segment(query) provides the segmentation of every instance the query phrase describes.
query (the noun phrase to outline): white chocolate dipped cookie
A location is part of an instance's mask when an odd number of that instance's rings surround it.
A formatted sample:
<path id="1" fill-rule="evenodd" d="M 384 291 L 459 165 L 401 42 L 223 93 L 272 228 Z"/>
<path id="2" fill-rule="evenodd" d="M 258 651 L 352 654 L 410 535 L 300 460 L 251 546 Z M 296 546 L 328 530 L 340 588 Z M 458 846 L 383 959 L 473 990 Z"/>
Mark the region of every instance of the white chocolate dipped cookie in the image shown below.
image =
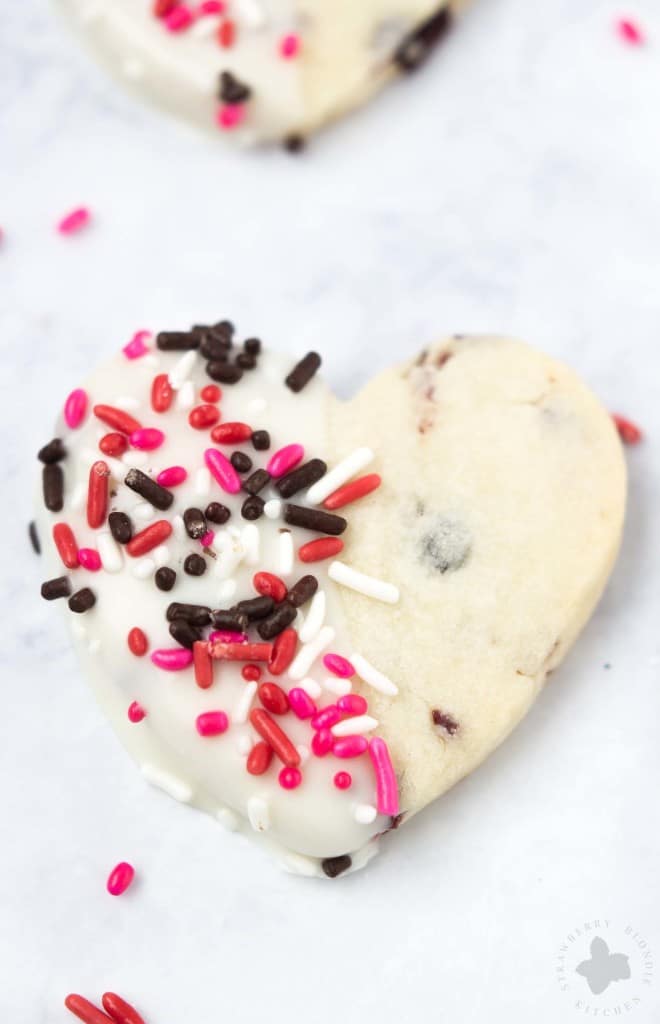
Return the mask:
<path id="1" fill-rule="evenodd" d="M 58 0 L 59 7 L 69 16 L 104 63 L 127 85 L 175 114 L 204 127 L 221 130 L 242 144 L 277 140 L 296 150 L 317 129 L 363 103 L 392 79 L 419 66 L 449 30 L 454 15 L 468 0 L 337 0 L 329 5 L 322 0 L 212 0 L 190 3 L 179 0 Z"/>
<path id="2" fill-rule="evenodd" d="M 55 439 L 42 449 L 43 477 L 36 528 L 45 560 L 44 598 L 61 598 L 82 663 L 103 708 L 148 781 L 262 841 L 290 870 L 335 877 L 367 862 L 382 835 L 428 804 L 481 762 L 523 717 L 590 615 L 602 591 L 618 549 L 626 500 L 622 450 L 610 416 L 570 370 L 523 344 L 496 338 L 453 338 L 426 351 L 409 365 L 382 373 L 348 404 L 333 398 L 316 373 L 321 360 L 311 352 L 294 367 L 252 338 L 237 346 L 231 323 L 148 337 L 143 333 L 67 398 Z"/>

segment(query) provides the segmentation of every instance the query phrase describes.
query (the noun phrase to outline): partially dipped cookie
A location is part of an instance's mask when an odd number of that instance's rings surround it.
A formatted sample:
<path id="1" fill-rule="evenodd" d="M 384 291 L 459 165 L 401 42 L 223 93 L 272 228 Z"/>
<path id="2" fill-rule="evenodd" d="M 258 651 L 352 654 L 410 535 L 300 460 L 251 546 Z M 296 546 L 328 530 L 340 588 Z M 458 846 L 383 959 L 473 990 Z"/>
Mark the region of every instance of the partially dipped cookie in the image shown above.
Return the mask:
<path id="1" fill-rule="evenodd" d="M 81 661 L 102 706 L 148 781 L 263 841 L 291 870 L 335 877 L 367 862 L 380 836 L 429 803 L 483 760 L 522 718 L 587 619 L 601 593 L 618 548 L 624 512 L 625 478 L 619 441 L 608 413 L 568 369 L 520 343 L 490 338 L 451 338 L 405 366 L 380 375 L 348 404 L 334 398 L 318 377 L 319 356 L 312 352 L 296 363 L 264 350 L 256 337 L 238 344 L 232 324 L 225 322 L 151 337 L 142 334 L 66 399 L 55 437 L 38 453 L 43 467 L 37 526 L 45 561 L 44 597 L 63 604 Z"/>
<path id="2" fill-rule="evenodd" d="M 366 101 L 392 79 L 416 69 L 444 38 L 464 0 L 341 0 L 328 5 L 320 0 L 226 0 L 190 3 L 179 0 L 113 0 L 113 4 L 99 4 L 94 0 L 59 0 L 60 7 L 71 17 L 102 60 L 127 84 L 176 114 L 205 127 L 218 128 L 239 142 L 278 141 L 297 149 L 312 132 Z"/>

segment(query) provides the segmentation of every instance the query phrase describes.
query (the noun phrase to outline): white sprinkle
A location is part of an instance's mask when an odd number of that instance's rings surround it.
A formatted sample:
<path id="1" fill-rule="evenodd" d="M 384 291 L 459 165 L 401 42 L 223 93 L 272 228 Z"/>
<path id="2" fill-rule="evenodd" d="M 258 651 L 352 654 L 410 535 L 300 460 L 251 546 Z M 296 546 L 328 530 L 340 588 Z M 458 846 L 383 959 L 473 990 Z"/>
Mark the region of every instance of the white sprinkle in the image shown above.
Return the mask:
<path id="1" fill-rule="evenodd" d="M 300 649 L 290 667 L 288 674 L 290 679 L 301 680 L 306 677 L 312 665 L 316 659 L 332 642 L 335 636 L 334 627 L 324 626 L 313 641 L 306 644 Z"/>
<path id="2" fill-rule="evenodd" d="M 281 517 L 282 509 L 282 501 L 279 499 L 271 499 L 266 501 L 263 510 L 266 517 L 271 520 L 276 520 Z"/>
<path id="3" fill-rule="evenodd" d="M 361 735 L 373 731 L 379 724 L 377 720 L 367 714 L 350 717 L 342 720 L 331 727 L 331 731 L 334 736 L 343 737 L 353 735 Z"/>
<path id="4" fill-rule="evenodd" d="M 324 590 L 317 590 L 310 603 L 304 625 L 298 630 L 299 638 L 302 643 L 308 643 L 316 637 L 324 622 L 326 609 L 326 596 Z"/>
<path id="5" fill-rule="evenodd" d="M 175 776 L 148 763 L 142 765 L 142 773 L 144 778 L 153 785 L 161 789 L 173 798 L 181 802 L 188 803 L 192 800 L 193 791 L 190 785 Z"/>
<path id="6" fill-rule="evenodd" d="M 219 604 L 229 601 L 235 596 L 237 589 L 237 582 L 231 578 L 222 582 L 219 586 L 217 592 L 217 600 Z"/>
<path id="7" fill-rule="evenodd" d="M 233 724 L 244 724 L 247 720 L 250 709 L 258 687 L 257 681 L 249 681 L 241 692 L 233 710 L 231 717 Z"/>
<path id="8" fill-rule="evenodd" d="M 219 807 L 216 812 L 216 818 L 221 825 L 229 831 L 234 832 L 238 830 L 240 822 L 238 815 L 228 807 Z"/>
<path id="9" fill-rule="evenodd" d="M 165 566 L 170 560 L 170 548 L 164 544 L 159 546 L 152 551 L 151 555 L 154 560 L 157 567 Z"/>
<path id="10" fill-rule="evenodd" d="M 140 406 L 140 401 L 133 396 L 122 395 L 115 399 L 113 403 L 114 406 L 125 411 L 136 411 Z"/>
<path id="11" fill-rule="evenodd" d="M 195 400 L 194 386 L 191 380 L 184 381 L 177 393 L 175 403 L 175 407 L 180 411 L 187 411 L 193 407 Z"/>
<path id="12" fill-rule="evenodd" d="M 364 804 L 358 804 L 353 809 L 353 817 L 357 823 L 366 825 L 373 823 L 377 816 L 377 810 L 375 806 Z"/>
<path id="13" fill-rule="evenodd" d="M 197 497 L 205 497 L 209 495 L 211 487 L 211 475 L 209 469 L 204 466 L 196 469 L 194 480 L 194 492 Z"/>
<path id="14" fill-rule="evenodd" d="M 147 579 L 156 571 L 156 562 L 150 557 L 144 557 L 135 561 L 132 567 L 132 574 L 139 579 Z"/>
<path id="15" fill-rule="evenodd" d="M 389 604 L 396 604 L 399 600 L 399 590 L 395 585 L 360 572 L 340 561 L 334 560 L 328 568 L 328 576 L 335 582 L 364 595 Z"/>
<path id="16" fill-rule="evenodd" d="M 150 521 L 155 517 L 156 511 L 150 503 L 146 502 L 141 502 L 134 506 L 131 512 L 131 516 L 140 521 Z"/>
<path id="17" fill-rule="evenodd" d="M 267 831 L 270 826 L 270 822 L 269 805 L 265 799 L 257 796 L 251 796 L 247 803 L 247 812 L 250 823 L 253 829 L 260 832 Z"/>
<path id="18" fill-rule="evenodd" d="M 258 565 L 260 558 L 260 533 L 259 529 L 255 523 L 248 523 L 242 528 L 240 542 L 244 552 L 245 565 L 254 566 Z"/>
<path id="19" fill-rule="evenodd" d="M 391 696 L 395 696 L 399 693 L 398 688 L 390 679 L 377 669 L 360 654 L 355 653 L 350 656 L 350 662 L 354 666 L 356 673 L 362 680 L 373 688 L 382 693 Z"/>
<path id="20" fill-rule="evenodd" d="M 177 514 L 172 517 L 171 523 L 173 530 L 173 536 L 178 540 L 184 540 L 187 538 L 187 534 L 184 521 L 181 515 Z"/>
<path id="21" fill-rule="evenodd" d="M 296 748 L 301 760 L 301 764 L 304 764 L 308 759 L 310 755 L 310 749 L 303 744 L 299 744 Z"/>
<path id="22" fill-rule="evenodd" d="M 309 677 L 306 677 L 297 683 L 298 687 L 302 689 L 314 700 L 318 699 L 321 695 L 322 689 L 319 683 Z"/>
<path id="23" fill-rule="evenodd" d="M 309 488 L 306 496 L 309 504 L 319 504 L 335 490 L 368 465 L 374 459 L 374 453 L 369 447 L 362 447 L 357 449 L 339 463 L 331 470 L 326 473 L 323 477 Z"/>
<path id="24" fill-rule="evenodd" d="M 88 490 L 88 484 L 82 483 L 77 484 L 73 490 L 69 504 L 71 511 L 79 511 L 85 507 Z"/>
<path id="25" fill-rule="evenodd" d="M 296 874 L 306 877 L 315 877 L 319 875 L 319 869 L 318 862 L 309 857 L 289 851 L 282 859 L 281 864 L 284 869 Z"/>
<path id="26" fill-rule="evenodd" d="M 124 473 L 126 466 L 133 468 L 143 466 L 148 462 L 149 456 L 147 452 L 138 450 L 128 450 L 122 457 L 122 461 L 124 465 Z"/>
<path id="27" fill-rule="evenodd" d="M 323 679 L 322 684 L 323 689 L 338 697 L 345 696 L 351 692 L 352 688 L 351 680 L 338 677 L 332 675 L 328 675 Z"/>
<path id="28" fill-rule="evenodd" d="M 268 404 L 265 399 L 258 397 L 251 400 L 247 403 L 246 410 L 249 418 L 259 415 L 267 410 Z"/>
<path id="29" fill-rule="evenodd" d="M 197 350 L 190 350 L 183 354 L 168 374 L 168 382 L 173 389 L 178 391 L 189 379 L 197 358 Z"/>
<path id="30" fill-rule="evenodd" d="M 110 532 L 102 531 L 97 534 L 97 547 L 102 563 L 103 569 L 108 572 L 113 573 L 119 572 L 122 568 L 123 562 L 122 550 Z"/>
<path id="31" fill-rule="evenodd" d="M 255 29 L 263 27 L 266 23 L 266 15 L 262 5 L 256 0 L 235 0 L 235 4 L 240 21 L 244 22 L 247 27 Z"/>
<path id="32" fill-rule="evenodd" d="M 249 755 L 253 745 L 253 741 L 249 732 L 245 731 L 238 732 L 236 738 L 236 748 L 239 754 L 246 757 Z"/>
<path id="33" fill-rule="evenodd" d="M 278 543 L 278 573 L 282 576 L 288 576 L 293 572 L 294 562 L 294 549 L 292 533 L 288 528 L 280 531 Z"/>

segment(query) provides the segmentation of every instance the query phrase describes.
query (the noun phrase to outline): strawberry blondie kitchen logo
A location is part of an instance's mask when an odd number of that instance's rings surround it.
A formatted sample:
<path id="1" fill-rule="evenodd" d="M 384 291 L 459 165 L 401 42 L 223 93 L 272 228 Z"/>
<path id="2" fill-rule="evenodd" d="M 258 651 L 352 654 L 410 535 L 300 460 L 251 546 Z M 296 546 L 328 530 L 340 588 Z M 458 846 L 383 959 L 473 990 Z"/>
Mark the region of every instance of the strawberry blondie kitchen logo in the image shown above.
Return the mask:
<path id="1" fill-rule="evenodd" d="M 587 1017 L 616 1019 L 630 1014 L 648 1004 L 649 990 L 654 978 L 654 958 L 649 942 L 633 925 L 602 918 L 585 922 L 569 931 L 562 941 L 556 959 L 556 977 L 560 990 L 572 1003 L 575 1012 Z"/>

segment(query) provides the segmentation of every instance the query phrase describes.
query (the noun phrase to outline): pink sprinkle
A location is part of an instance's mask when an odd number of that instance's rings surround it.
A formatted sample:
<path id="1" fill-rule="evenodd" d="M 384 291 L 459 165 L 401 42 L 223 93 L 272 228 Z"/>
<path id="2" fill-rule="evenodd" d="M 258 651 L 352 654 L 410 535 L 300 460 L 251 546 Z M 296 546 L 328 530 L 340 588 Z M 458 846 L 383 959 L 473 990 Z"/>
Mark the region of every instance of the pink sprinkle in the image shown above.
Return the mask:
<path id="1" fill-rule="evenodd" d="M 80 566 L 81 566 L 89 571 L 95 572 L 100 570 L 102 566 L 100 555 L 97 550 L 89 548 L 80 548 L 78 551 L 78 558 Z"/>
<path id="2" fill-rule="evenodd" d="M 246 113 L 246 106 L 242 103 L 236 104 L 224 104 L 219 107 L 216 118 L 218 126 L 224 130 L 231 130 L 236 128 L 244 121 Z"/>
<path id="3" fill-rule="evenodd" d="M 69 235 L 76 233 L 87 225 L 91 219 L 90 211 L 85 207 L 81 207 L 73 210 L 63 217 L 57 225 L 57 229 L 60 234 Z"/>
<path id="4" fill-rule="evenodd" d="M 146 711 L 137 701 L 133 701 L 129 706 L 127 713 L 130 722 L 135 723 L 141 722 L 146 716 Z"/>
<path id="5" fill-rule="evenodd" d="M 317 710 L 316 706 L 307 692 L 303 688 L 295 687 L 288 692 L 289 703 L 292 711 L 301 719 L 305 719 L 310 718 L 316 714 Z"/>
<path id="6" fill-rule="evenodd" d="M 129 441 L 132 447 L 141 450 L 149 451 L 157 449 L 163 444 L 165 437 L 163 432 L 155 428 L 142 428 L 132 432 L 129 436 Z"/>
<path id="7" fill-rule="evenodd" d="M 317 730 L 330 728 L 342 718 L 341 713 L 337 705 L 332 705 L 328 706 L 320 711 L 312 720 L 310 724 L 313 729 Z"/>
<path id="8" fill-rule="evenodd" d="M 157 483 L 162 486 L 168 488 L 179 485 L 187 479 L 187 471 L 184 467 L 178 466 L 173 466 L 166 468 L 159 473 L 156 478 Z"/>
<path id="9" fill-rule="evenodd" d="M 274 479 L 282 476 L 291 470 L 300 463 L 304 456 L 304 448 L 299 444 L 291 444 L 280 449 L 272 455 L 266 467 L 267 471 Z"/>
<path id="10" fill-rule="evenodd" d="M 196 729 L 200 736 L 205 737 L 220 735 L 227 730 L 229 723 L 227 715 L 223 710 L 206 712 L 197 716 L 196 721 Z"/>
<path id="11" fill-rule="evenodd" d="M 302 775 L 298 768 L 289 766 L 282 768 L 279 774 L 278 779 L 280 786 L 285 789 L 290 790 L 297 788 L 300 784 L 302 780 Z"/>
<path id="12" fill-rule="evenodd" d="M 248 639 L 247 634 L 240 632 L 224 630 L 216 630 L 211 633 L 209 637 L 209 642 L 238 643 L 245 643 Z"/>
<path id="13" fill-rule="evenodd" d="M 121 862 L 114 867 L 109 876 L 106 884 L 107 890 L 111 895 L 116 896 L 122 895 L 129 887 L 133 881 L 135 874 L 133 866 L 126 862 Z"/>
<path id="14" fill-rule="evenodd" d="M 623 41 L 635 46 L 643 45 L 645 41 L 644 33 L 639 25 L 630 19 L 623 18 L 618 20 L 616 27 L 619 35 Z"/>
<path id="15" fill-rule="evenodd" d="M 175 648 L 173 649 L 161 649 L 153 651 L 150 656 L 152 663 L 158 667 L 167 671 L 179 671 L 188 667 L 192 664 L 193 658 L 192 651 L 184 648 Z"/>
<path id="16" fill-rule="evenodd" d="M 354 694 L 348 694 L 337 699 L 337 707 L 343 712 L 350 715 L 362 715 L 367 713 L 368 709 L 368 703 L 364 697 Z"/>
<path id="17" fill-rule="evenodd" d="M 127 358 L 133 360 L 145 355 L 149 351 L 146 343 L 152 336 L 151 332 L 144 330 L 140 330 L 135 333 L 131 340 L 123 347 L 122 351 Z"/>
<path id="18" fill-rule="evenodd" d="M 216 533 L 212 530 L 208 530 L 201 538 L 200 543 L 202 547 L 210 547 L 212 544 Z"/>
<path id="19" fill-rule="evenodd" d="M 333 674 L 341 678 L 349 678 L 355 675 L 355 669 L 350 661 L 335 653 L 328 653 L 323 658 L 323 665 Z"/>
<path id="20" fill-rule="evenodd" d="M 326 755 L 332 750 L 334 742 L 334 738 L 330 730 L 323 728 L 314 733 L 311 742 L 311 749 L 315 756 L 322 757 Z"/>
<path id="21" fill-rule="evenodd" d="M 76 389 L 70 393 L 65 402 L 64 409 L 64 418 L 67 426 L 71 429 L 77 429 L 83 422 L 87 409 L 88 395 L 83 389 Z"/>
<path id="22" fill-rule="evenodd" d="M 224 12 L 225 8 L 225 3 L 220 0 L 204 0 L 204 2 L 200 3 L 196 9 L 196 13 L 201 16 L 207 15 L 220 14 Z"/>
<path id="23" fill-rule="evenodd" d="M 380 737 L 373 737 L 369 743 L 369 753 L 375 770 L 377 785 L 377 809 L 380 814 L 395 816 L 399 813 L 398 787 L 387 744 Z"/>
<path id="24" fill-rule="evenodd" d="M 352 777 L 350 773 L 343 771 L 335 773 L 333 780 L 335 787 L 341 790 L 347 790 L 352 784 Z"/>
<path id="25" fill-rule="evenodd" d="M 194 15 L 190 8 L 183 4 L 180 4 L 164 17 L 163 21 L 167 29 L 171 32 L 177 32 L 187 29 L 194 19 Z"/>
<path id="26" fill-rule="evenodd" d="M 210 448 L 205 451 L 204 456 L 206 464 L 212 475 L 224 491 L 231 494 L 237 494 L 241 489 L 241 481 L 236 471 L 230 462 L 223 453 L 216 449 Z"/>
<path id="27" fill-rule="evenodd" d="M 280 41 L 279 48 L 281 56 L 286 59 L 290 59 L 296 56 L 299 52 L 301 44 L 300 37 L 296 34 L 292 33 L 284 36 Z"/>
<path id="28" fill-rule="evenodd" d="M 368 746 L 368 742 L 364 736 L 360 735 L 352 735 L 335 740 L 333 747 L 333 754 L 338 757 L 343 758 L 350 758 L 359 756 L 367 750 Z"/>

